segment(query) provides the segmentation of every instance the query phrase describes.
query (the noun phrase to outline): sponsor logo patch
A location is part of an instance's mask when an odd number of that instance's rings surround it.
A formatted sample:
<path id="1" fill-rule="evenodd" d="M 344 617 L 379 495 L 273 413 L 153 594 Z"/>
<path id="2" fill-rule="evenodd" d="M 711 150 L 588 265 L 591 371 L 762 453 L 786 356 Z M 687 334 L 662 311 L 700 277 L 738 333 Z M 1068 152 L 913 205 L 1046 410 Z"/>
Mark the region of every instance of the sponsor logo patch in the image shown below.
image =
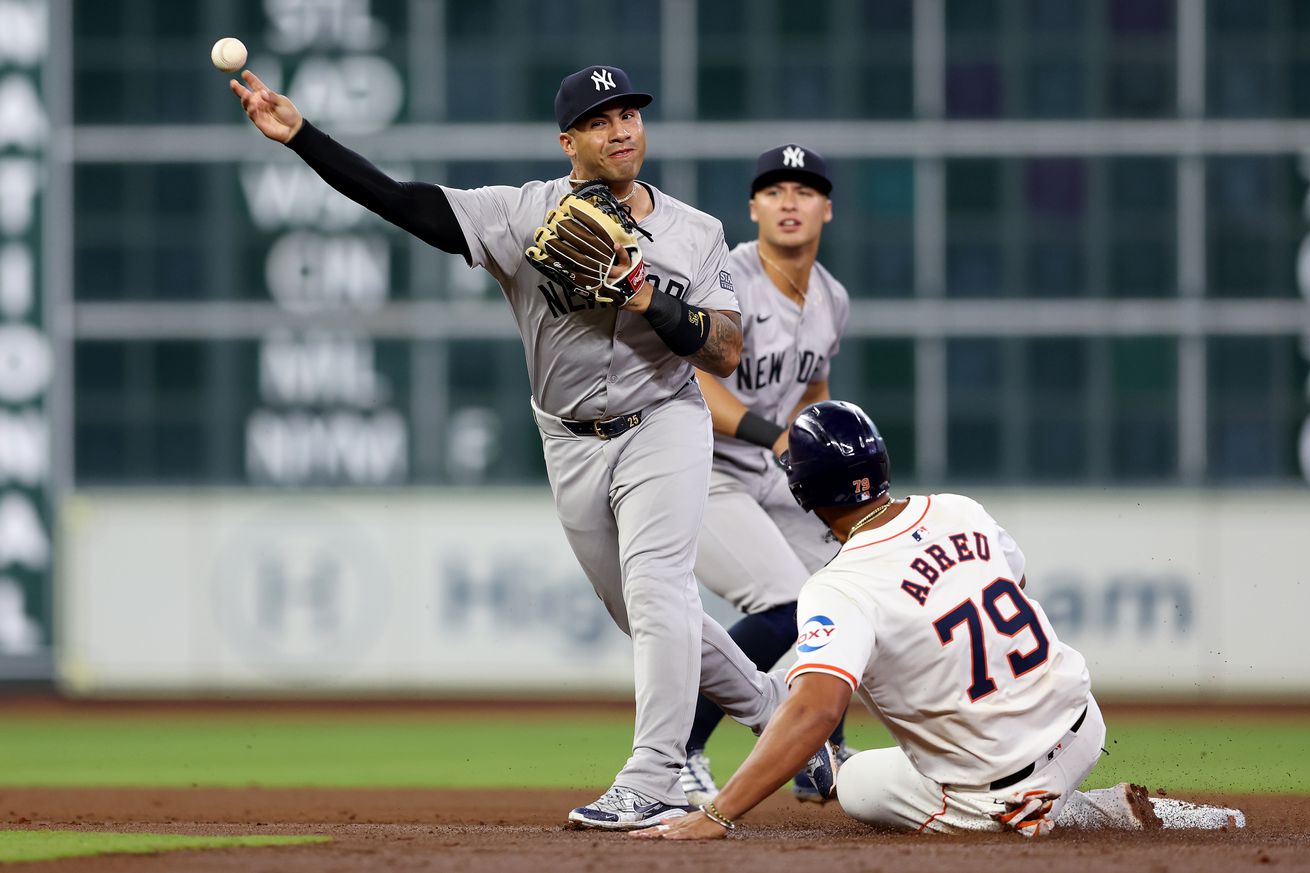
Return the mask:
<path id="1" fill-rule="evenodd" d="M 816 615 L 809 618 L 801 627 L 798 639 L 797 651 L 801 653 L 813 652 L 823 648 L 830 642 L 837 629 L 832 619 L 823 615 Z"/>
<path id="2" fill-rule="evenodd" d="M 730 272 L 726 271 L 720 271 L 719 276 L 719 281 L 721 288 L 735 293 L 732 278 Z"/>

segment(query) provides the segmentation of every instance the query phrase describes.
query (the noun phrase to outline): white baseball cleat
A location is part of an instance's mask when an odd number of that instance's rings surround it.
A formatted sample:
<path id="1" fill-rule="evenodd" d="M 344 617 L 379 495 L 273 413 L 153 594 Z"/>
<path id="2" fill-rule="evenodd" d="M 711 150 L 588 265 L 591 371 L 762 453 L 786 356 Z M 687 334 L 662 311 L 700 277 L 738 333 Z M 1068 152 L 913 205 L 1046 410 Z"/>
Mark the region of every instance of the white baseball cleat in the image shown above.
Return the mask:
<path id="1" fill-rule="evenodd" d="M 1056 824 L 1067 827 L 1091 829 L 1148 830 L 1158 829 L 1163 826 L 1153 807 L 1147 790 L 1142 786 L 1129 783 L 1121 783 L 1110 788 L 1074 792 L 1056 820 Z"/>
<path id="2" fill-rule="evenodd" d="M 688 804 L 699 808 L 717 798 L 718 789 L 711 772 L 709 759 L 702 750 L 689 753 L 680 777 L 680 786 L 687 796 Z"/>
<path id="3" fill-rule="evenodd" d="M 1247 825 L 1244 813 L 1238 809 L 1196 804 L 1184 801 L 1161 797 L 1151 797 L 1150 802 L 1164 829 L 1197 829 L 1218 830 L 1243 828 Z"/>
<path id="4" fill-rule="evenodd" d="M 650 827 L 687 814 L 693 808 L 667 804 L 628 788 L 615 786 L 589 805 L 573 809 L 567 818 L 566 829 L 594 829 L 624 831 Z"/>

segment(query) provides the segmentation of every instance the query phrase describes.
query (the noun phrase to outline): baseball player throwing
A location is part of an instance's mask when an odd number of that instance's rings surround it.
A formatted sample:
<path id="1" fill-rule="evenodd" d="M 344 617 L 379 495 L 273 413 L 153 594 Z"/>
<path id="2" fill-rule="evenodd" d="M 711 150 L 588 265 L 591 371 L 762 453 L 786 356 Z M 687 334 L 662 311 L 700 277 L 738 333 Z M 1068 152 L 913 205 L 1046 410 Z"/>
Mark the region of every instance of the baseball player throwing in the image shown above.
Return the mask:
<path id="1" fill-rule="evenodd" d="M 1144 788 L 1125 784 L 1088 793 L 1075 790 L 1097 764 L 1106 732 L 1082 655 L 1059 640 L 1040 605 L 1025 594 L 1025 558 L 1017 543 L 978 503 L 961 495 L 891 497 L 888 455 L 880 433 L 865 413 L 849 403 L 826 401 L 804 409 L 789 430 L 789 450 L 783 459 L 790 488 L 801 508 L 814 511 L 844 545 L 835 559 L 806 583 L 799 601 L 798 661 L 787 674 L 794 688 L 743 766 L 702 811 L 641 835 L 682 839 L 721 838 L 734 828 L 736 820 L 783 784 L 830 734 L 855 691 L 892 732 L 896 747 L 856 753 L 836 774 L 840 804 L 852 817 L 881 827 L 935 833 L 1012 829 L 1033 837 L 1060 825 L 1137 828 L 1161 826 L 1239 826 L 1241 812 L 1148 799 Z"/>
<path id="2" fill-rule="evenodd" d="M 572 549 L 615 623 L 634 640 L 636 710 L 633 753 L 603 797 L 568 814 L 569 825 L 583 828 L 632 829 L 684 815 L 688 807 L 679 783 L 698 685 L 733 717 L 759 731 L 787 691 L 779 678 L 760 674 L 722 628 L 704 615 L 692 570 L 707 495 L 712 443 L 709 414 L 693 376 L 694 368 L 725 377 L 737 366 L 742 345 L 740 321 L 721 223 L 637 179 L 647 149 L 641 111 L 653 98 L 634 89 L 621 68 L 593 65 L 563 79 L 555 100 L 560 145 L 572 172 L 554 180 L 464 190 L 394 180 L 308 123 L 285 96 L 273 93 L 249 70 L 232 87 L 252 121 L 267 137 L 286 144 L 337 190 L 418 237 L 491 273 L 502 288 L 522 336 L 532 391 L 532 404 L 557 510 Z"/>
<path id="3" fill-rule="evenodd" d="M 769 670 L 795 644 L 797 598 L 806 579 L 831 559 L 839 547 L 820 520 L 796 506 L 775 456 L 786 447 L 786 426 L 804 406 L 829 398 L 828 373 L 849 316 L 849 297 L 844 287 L 816 260 L 823 227 L 832 218 L 831 183 L 823 156 L 804 146 L 788 143 L 760 154 L 751 187 L 750 215 L 758 227 L 758 240 L 737 245 L 728 258 L 742 312 L 743 352 L 736 372 L 722 379 L 706 372 L 698 375 L 714 426 L 714 457 L 706 515 L 695 567 L 697 579 L 746 615 L 727 632 L 761 670 Z M 717 791 L 704 749 L 723 712 L 702 695 L 687 745 L 688 763 L 681 781 L 690 802 L 698 806 L 714 798 Z M 821 801 L 825 799 L 802 774 L 792 790 L 799 799 Z M 839 759 L 848 757 L 840 725 L 833 738 Z"/>

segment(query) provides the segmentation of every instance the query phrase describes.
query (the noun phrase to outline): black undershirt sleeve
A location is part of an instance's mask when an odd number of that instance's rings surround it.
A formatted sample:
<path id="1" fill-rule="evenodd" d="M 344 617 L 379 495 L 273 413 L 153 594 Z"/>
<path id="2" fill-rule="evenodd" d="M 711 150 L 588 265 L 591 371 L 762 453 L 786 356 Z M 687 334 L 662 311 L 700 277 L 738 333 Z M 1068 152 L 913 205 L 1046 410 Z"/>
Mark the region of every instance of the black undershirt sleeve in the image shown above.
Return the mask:
<path id="1" fill-rule="evenodd" d="M 427 243 L 445 252 L 469 257 L 467 242 L 447 197 L 439 186 L 427 183 L 395 181 L 361 156 L 337 142 L 306 120 L 287 146 L 335 190 Z"/>

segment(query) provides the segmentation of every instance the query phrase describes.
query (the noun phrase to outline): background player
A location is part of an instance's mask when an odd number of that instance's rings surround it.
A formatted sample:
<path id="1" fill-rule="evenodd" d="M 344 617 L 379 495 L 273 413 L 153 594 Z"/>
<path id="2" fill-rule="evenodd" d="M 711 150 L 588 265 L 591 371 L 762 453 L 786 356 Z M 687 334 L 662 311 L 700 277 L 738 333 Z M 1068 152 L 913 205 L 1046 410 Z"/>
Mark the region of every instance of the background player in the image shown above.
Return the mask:
<path id="1" fill-rule="evenodd" d="M 252 121 L 267 137 L 286 144 L 338 191 L 431 244 L 488 270 L 497 279 L 513 312 L 525 347 L 535 418 L 542 436 L 546 466 L 560 519 L 575 554 L 616 624 L 634 639 L 636 712 L 633 754 L 602 798 L 569 814 L 570 826 L 621 829 L 639 827 L 686 813 L 679 782 L 698 684 L 743 723 L 760 730 L 785 691 L 779 678 L 759 674 L 722 628 L 704 615 L 692 569 L 708 486 L 711 446 L 709 414 L 693 379 L 693 365 L 713 374 L 731 374 L 739 359 L 741 332 L 721 223 L 637 180 L 647 148 L 640 110 L 653 98 L 633 89 L 623 69 L 595 65 L 564 78 L 554 102 L 561 148 L 571 165 L 571 176 L 522 185 L 461 190 L 420 183 L 399 183 L 307 122 L 287 97 L 273 93 L 249 70 L 232 87 Z M 578 182 L 600 178 L 652 239 L 642 243 L 649 277 L 621 310 L 545 280 L 523 256 L 548 211 Z"/>
<path id="2" fill-rule="evenodd" d="M 898 829 L 944 833 L 1011 828 L 1031 836 L 1051 830 L 1053 823 L 1138 828 L 1161 825 L 1144 788 L 1126 785 L 1084 793 L 1075 791 L 1100 757 L 1106 732 L 1082 655 L 1060 641 L 1039 604 L 1025 596 L 1025 557 L 1014 539 L 974 500 L 954 494 L 892 498 L 886 446 L 869 416 L 852 404 L 828 401 L 805 409 L 790 428 L 786 474 L 797 503 L 817 514 L 844 545 L 838 556 L 807 583 L 800 597 L 799 661 L 787 674 L 794 688 L 742 768 L 704 811 L 643 835 L 695 839 L 723 837 L 738 818 L 782 785 L 813 750 L 821 746 L 856 692 L 889 728 L 898 746 L 855 754 L 838 772 L 837 789 L 842 808 L 861 821 Z M 1174 826 L 1238 826 L 1241 812 L 1160 800 Z"/>
<path id="3" fill-rule="evenodd" d="M 838 546 L 820 520 L 796 506 L 775 456 L 786 447 L 786 426 L 804 406 L 829 398 L 828 373 L 849 316 L 849 297 L 844 287 L 816 260 L 824 225 L 832 219 L 831 184 L 823 156 L 801 145 L 786 144 L 760 154 L 751 187 L 750 216 L 758 226 L 758 239 L 734 247 L 729 262 L 742 312 L 743 350 L 736 372 L 721 379 L 705 372 L 698 375 L 714 424 L 714 458 L 707 509 L 695 569 L 698 580 L 746 615 L 728 631 L 760 670 L 769 670 L 791 648 L 796 638 L 796 600 L 806 579 L 835 555 Z M 702 695 L 687 746 L 688 762 L 681 781 L 690 801 L 697 806 L 715 798 L 716 789 L 704 749 L 723 712 Z M 827 799 L 801 774 L 793 789 L 799 799 L 821 801 Z M 833 737 L 840 760 L 848 755 L 840 724 Z"/>

